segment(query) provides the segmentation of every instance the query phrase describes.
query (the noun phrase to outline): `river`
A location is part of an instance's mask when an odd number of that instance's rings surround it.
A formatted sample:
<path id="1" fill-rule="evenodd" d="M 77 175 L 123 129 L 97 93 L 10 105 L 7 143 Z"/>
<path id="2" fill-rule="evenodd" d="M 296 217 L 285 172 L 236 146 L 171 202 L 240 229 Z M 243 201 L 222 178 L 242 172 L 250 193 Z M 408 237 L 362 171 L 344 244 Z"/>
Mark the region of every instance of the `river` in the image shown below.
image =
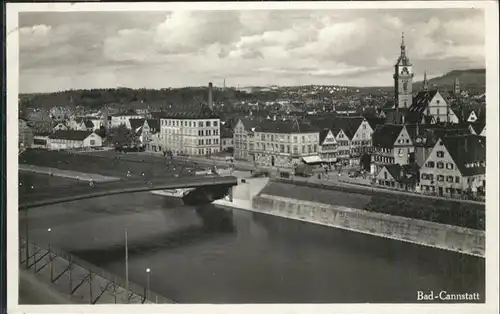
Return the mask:
<path id="1" fill-rule="evenodd" d="M 418 290 L 479 293 L 484 303 L 485 279 L 485 264 L 484 259 L 407 243 L 237 209 L 231 210 L 217 208 L 211 205 L 197 208 L 177 205 L 149 192 L 105 197 L 31 209 L 28 216 L 30 239 L 68 251 L 111 272 L 124 276 L 124 230 L 128 228 L 129 242 L 129 279 L 145 287 L 147 279 L 146 269 L 151 268 L 151 289 L 179 303 L 348 303 L 355 302 L 414 303 Z M 32 174 L 20 173 L 20 181 L 26 185 L 41 186 L 69 185 L 73 180 Z M 25 234 L 25 222 L 22 214 L 20 220 L 20 234 Z M 64 187 L 60 186 L 60 193 L 64 193 Z"/>

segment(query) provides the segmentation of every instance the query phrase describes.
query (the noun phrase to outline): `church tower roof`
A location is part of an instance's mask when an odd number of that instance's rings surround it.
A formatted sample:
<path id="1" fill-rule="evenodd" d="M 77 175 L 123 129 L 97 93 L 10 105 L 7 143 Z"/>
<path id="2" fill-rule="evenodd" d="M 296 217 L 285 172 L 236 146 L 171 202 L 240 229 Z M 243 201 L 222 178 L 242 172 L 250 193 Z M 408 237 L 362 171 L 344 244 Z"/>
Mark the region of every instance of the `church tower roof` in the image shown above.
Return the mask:
<path id="1" fill-rule="evenodd" d="M 424 91 L 428 91 L 429 88 L 428 83 L 426 70 L 425 69 L 424 76 L 423 85 L 423 89 Z"/>
<path id="2" fill-rule="evenodd" d="M 406 53 L 406 46 L 404 40 L 404 33 L 402 33 L 402 39 L 400 49 L 401 50 L 400 55 L 397 61 L 397 66 L 411 66 L 410 60 L 409 59 Z"/>

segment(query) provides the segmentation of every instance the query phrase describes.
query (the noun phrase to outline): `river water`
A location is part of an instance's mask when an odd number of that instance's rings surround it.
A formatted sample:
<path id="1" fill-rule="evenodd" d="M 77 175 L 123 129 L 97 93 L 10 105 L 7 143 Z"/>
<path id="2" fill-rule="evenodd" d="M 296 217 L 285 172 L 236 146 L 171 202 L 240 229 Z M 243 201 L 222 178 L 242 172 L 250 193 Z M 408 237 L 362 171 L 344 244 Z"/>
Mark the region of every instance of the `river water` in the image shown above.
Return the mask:
<path id="1" fill-rule="evenodd" d="M 125 265 L 124 230 L 128 228 L 129 246 L 129 279 L 145 287 L 147 279 L 146 269 L 151 268 L 151 290 L 180 303 L 285 303 L 416 302 L 417 290 L 479 293 L 484 299 L 485 273 L 484 259 L 318 225 L 235 209 L 231 210 L 207 206 L 197 208 L 177 205 L 149 192 L 105 197 L 33 209 L 28 214 L 28 228 L 31 240 L 59 247 L 124 278 Z M 20 181 L 33 186 L 67 184 L 72 180 L 20 173 Z M 25 219 L 20 215 L 20 234 L 25 234 Z"/>

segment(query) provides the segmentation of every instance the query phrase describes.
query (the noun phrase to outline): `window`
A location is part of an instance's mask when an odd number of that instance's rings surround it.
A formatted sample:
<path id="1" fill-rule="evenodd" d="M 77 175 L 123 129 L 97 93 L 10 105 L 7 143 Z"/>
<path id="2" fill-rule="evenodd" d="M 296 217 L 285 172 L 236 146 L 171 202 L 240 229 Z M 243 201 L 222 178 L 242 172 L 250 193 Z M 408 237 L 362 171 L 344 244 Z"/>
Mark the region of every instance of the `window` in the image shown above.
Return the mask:
<path id="1" fill-rule="evenodd" d="M 218 122 L 216 121 L 214 121 L 213 124 L 214 127 L 217 127 L 218 126 Z"/>
<path id="2" fill-rule="evenodd" d="M 210 121 L 206 121 L 206 127 L 210 127 L 211 125 Z"/>
<path id="3" fill-rule="evenodd" d="M 427 161 L 427 167 L 430 168 L 434 168 L 435 167 L 435 163 L 433 161 L 429 161 L 428 163 Z"/>
<path id="4" fill-rule="evenodd" d="M 444 176 L 442 175 L 438 175 L 437 178 L 438 181 L 444 181 Z"/>
<path id="5" fill-rule="evenodd" d="M 95 140 L 90 140 L 90 145 L 93 146 L 95 145 Z"/>
<path id="6" fill-rule="evenodd" d="M 446 182 L 453 183 L 454 179 L 454 177 L 452 176 L 447 176 L 446 178 Z"/>
<path id="7" fill-rule="evenodd" d="M 444 157 L 444 151 L 437 151 L 436 154 L 437 157 L 442 158 Z"/>
<path id="8" fill-rule="evenodd" d="M 460 183 L 460 178 L 461 177 L 457 176 L 455 178 L 455 183 Z"/>
<path id="9" fill-rule="evenodd" d="M 444 163 L 442 162 L 437 162 L 436 167 L 440 169 L 444 168 Z"/>
<path id="10" fill-rule="evenodd" d="M 421 178 L 423 180 L 427 180 L 428 179 L 428 175 L 424 173 L 422 173 Z"/>
<path id="11" fill-rule="evenodd" d="M 446 169 L 453 169 L 454 167 L 452 163 L 446 163 Z"/>

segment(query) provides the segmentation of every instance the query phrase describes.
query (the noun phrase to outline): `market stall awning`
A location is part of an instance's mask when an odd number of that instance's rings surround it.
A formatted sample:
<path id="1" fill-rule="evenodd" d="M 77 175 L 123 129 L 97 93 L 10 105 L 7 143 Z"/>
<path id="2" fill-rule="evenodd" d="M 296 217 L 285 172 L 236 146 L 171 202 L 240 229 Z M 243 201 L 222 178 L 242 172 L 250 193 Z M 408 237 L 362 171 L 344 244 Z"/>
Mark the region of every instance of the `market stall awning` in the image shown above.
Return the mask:
<path id="1" fill-rule="evenodd" d="M 302 158 L 303 161 L 308 164 L 321 163 L 322 161 L 320 157 L 318 156 L 307 156 Z"/>

